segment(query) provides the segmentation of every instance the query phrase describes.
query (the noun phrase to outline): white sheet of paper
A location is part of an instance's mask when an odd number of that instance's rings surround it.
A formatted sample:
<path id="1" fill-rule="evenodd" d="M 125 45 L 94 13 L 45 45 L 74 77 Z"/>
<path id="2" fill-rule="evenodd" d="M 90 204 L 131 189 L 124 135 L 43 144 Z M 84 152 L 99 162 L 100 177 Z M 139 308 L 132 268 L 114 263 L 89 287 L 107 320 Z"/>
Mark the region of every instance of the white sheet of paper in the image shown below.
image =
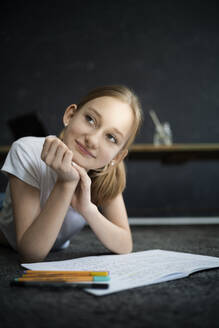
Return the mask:
<path id="1" fill-rule="evenodd" d="M 32 263 L 28 264 L 22 264 L 23 267 L 33 270 L 70 270 L 109 271 L 111 279 L 109 289 L 104 290 L 86 289 L 86 291 L 95 295 L 101 296 L 131 288 L 143 286 L 185 277 L 194 272 L 206 269 L 215 268 L 219 267 L 219 258 L 215 257 L 178 252 L 161 250 L 150 250 L 146 251 L 138 252 L 122 255 L 115 255 L 93 256 L 69 260 L 49 262 Z"/>

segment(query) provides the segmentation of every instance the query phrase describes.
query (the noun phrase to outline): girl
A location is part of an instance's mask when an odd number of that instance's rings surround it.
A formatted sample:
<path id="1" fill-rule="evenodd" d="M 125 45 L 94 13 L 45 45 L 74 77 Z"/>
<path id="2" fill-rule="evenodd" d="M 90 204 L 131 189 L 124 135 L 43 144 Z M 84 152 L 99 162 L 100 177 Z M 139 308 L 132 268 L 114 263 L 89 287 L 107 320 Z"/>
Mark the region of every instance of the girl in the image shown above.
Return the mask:
<path id="1" fill-rule="evenodd" d="M 86 222 L 106 248 L 115 253 L 127 253 L 132 251 L 132 239 L 122 193 L 125 187 L 125 172 L 123 160 L 128 153 L 128 149 L 133 141 L 141 123 L 142 113 L 140 105 L 136 95 L 125 86 L 105 86 L 93 90 L 77 104 L 72 104 L 66 110 L 63 117 L 64 129 L 60 137 L 50 136 L 45 138 L 33 137 L 24 137 L 13 143 L 2 169 L 9 177 L 9 183 L 6 190 L 6 196 L 0 218 L 1 242 L 6 242 L 19 252 L 22 262 L 32 262 L 44 260 L 50 250 L 62 249 L 68 246 L 73 235 L 80 231 Z"/>

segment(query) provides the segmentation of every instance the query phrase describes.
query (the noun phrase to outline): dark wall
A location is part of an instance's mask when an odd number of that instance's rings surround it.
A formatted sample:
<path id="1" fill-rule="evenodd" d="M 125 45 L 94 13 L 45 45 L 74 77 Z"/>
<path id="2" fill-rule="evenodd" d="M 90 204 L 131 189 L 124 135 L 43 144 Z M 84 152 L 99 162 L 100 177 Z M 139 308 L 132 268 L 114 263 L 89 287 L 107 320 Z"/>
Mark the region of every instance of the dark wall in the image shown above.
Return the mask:
<path id="1" fill-rule="evenodd" d="M 156 111 L 161 121 L 170 121 L 174 142 L 187 143 L 218 142 L 219 136 L 218 122 L 219 116 L 219 17 L 218 1 L 134 1 L 130 0 L 100 1 L 81 1 L 8 1 L 1 5 L 0 16 L 1 36 L 1 99 L 0 144 L 10 144 L 14 138 L 7 121 L 23 114 L 34 113 L 49 134 L 56 134 L 62 127 L 62 114 L 68 105 L 79 100 L 88 90 L 99 85 L 115 83 L 125 84 L 134 89 L 139 96 L 145 113 L 145 118 L 142 130 L 136 141 L 150 143 L 153 139 L 154 127 L 147 111 L 152 108 Z M 125 195 L 129 215 L 217 215 L 219 211 L 217 203 L 218 187 L 218 162 L 199 162 L 167 166 L 154 162 L 127 161 L 128 183 Z M 5 182 L 2 177 L 2 187 Z"/>

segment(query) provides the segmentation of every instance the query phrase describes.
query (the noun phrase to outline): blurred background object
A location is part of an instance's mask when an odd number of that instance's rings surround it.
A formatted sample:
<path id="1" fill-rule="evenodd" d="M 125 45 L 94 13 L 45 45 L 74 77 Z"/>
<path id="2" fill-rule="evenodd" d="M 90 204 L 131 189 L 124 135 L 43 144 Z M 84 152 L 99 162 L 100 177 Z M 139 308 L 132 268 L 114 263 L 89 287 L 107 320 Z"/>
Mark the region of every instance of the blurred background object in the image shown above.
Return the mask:
<path id="1" fill-rule="evenodd" d="M 41 120 L 39 118 L 37 114 L 38 113 L 28 113 L 26 114 L 17 116 L 8 120 L 7 122 L 10 129 L 12 133 L 14 140 L 16 140 L 20 138 L 25 136 L 29 136 L 44 137 L 48 135 L 48 132 L 45 127 Z"/>
<path id="2" fill-rule="evenodd" d="M 172 132 L 171 130 L 169 122 L 161 123 L 160 122 L 155 112 L 156 111 L 150 110 L 149 113 L 155 126 L 155 131 L 154 135 L 153 142 L 155 146 L 162 145 L 171 145 L 172 143 Z"/>

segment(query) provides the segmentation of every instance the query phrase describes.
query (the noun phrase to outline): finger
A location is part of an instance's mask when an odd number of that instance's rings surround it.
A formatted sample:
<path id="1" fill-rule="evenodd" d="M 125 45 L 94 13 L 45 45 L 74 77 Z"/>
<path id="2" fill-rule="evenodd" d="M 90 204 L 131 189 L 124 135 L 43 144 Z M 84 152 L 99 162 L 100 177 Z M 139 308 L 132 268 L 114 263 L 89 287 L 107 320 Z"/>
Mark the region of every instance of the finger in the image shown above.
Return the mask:
<path id="1" fill-rule="evenodd" d="M 68 169 L 69 171 L 69 167 L 74 173 L 74 175 L 79 181 L 80 176 L 77 169 L 72 164 L 73 152 L 68 149 L 65 153 L 63 157 L 62 165 L 63 169 L 67 171 Z"/>
<path id="2" fill-rule="evenodd" d="M 47 136 L 49 137 L 46 137 L 44 142 L 43 147 L 41 154 L 41 159 L 45 160 L 46 157 L 49 151 L 51 144 L 54 139 L 55 138 L 51 136 Z"/>
<path id="3" fill-rule="evenodd" d="M 72 162 L 72 164 L 77 170 L 80 176 L 81 182 L 84 187 L 90 187 L 91 183 L 91 180 L 87 173 L 85 169 L 76 164 L 77 163 Z"/>
<path id="4" fill-rule="evenodd" d="M 56 151 L 53 163 L 53 167 L 56 168 L 60 168 L 62 164 L 63 160 L 65 154 L 68 149 L 63 143 L 61 143 L 57 145 Z"/>
<path id="5" fill-rule="evenodd" d="M 50 146 L 50 142 L 48 138 L 49 137 L 46 137 L 44 142 L 41 154 L 41 159 L 42 159 L 44 160 L 46 155 L 48 151 Z"/>
<path id="6" fill-rule="evenodd" d="M 62 161 L 62 163 L 68 165 L 68 166 L 71 165 L 72 161 L 73 155 L 72 151 L 67 148 L 67 149 L 64 154 Z"/>
<path id="7" fill-rule="evenodd" d="M 47 152 L 45 160 L 46 164 L 51 165 L 53 163 L 57 147 L 56 141 L 54 140 L 53 140 L 50 145 L 48 152 Z"/>
<path id="8" fill-rule="evenodd" d="M 55 155 L 57 150 L 57 148 L 59 145 L 61 141 L 57 138 L 56 138 L 50 141 L 50 146 L 45 158 L 45 161 L 47 165 L 51 165 L 55 159 Z"/>

